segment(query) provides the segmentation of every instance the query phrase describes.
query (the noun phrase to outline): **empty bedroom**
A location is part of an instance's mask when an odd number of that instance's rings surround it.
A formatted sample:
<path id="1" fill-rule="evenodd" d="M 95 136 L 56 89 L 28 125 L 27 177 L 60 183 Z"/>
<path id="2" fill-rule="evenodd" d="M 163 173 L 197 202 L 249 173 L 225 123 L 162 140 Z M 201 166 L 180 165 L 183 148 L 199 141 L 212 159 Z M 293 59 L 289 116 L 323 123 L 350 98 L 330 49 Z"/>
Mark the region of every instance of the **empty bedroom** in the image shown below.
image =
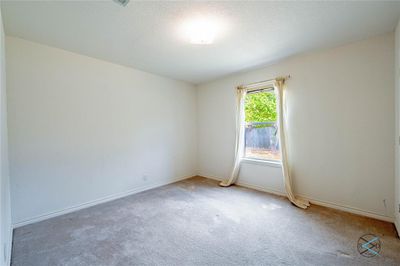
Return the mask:
<path id="1" fill-rule="evenodd" d="M 0 149 L 0 265 L 8 266 L 105 265 L 400 265 L 400 1 L 205 1 L 63 0 L 39 1 L 0 0 L 0 19 Z"/>

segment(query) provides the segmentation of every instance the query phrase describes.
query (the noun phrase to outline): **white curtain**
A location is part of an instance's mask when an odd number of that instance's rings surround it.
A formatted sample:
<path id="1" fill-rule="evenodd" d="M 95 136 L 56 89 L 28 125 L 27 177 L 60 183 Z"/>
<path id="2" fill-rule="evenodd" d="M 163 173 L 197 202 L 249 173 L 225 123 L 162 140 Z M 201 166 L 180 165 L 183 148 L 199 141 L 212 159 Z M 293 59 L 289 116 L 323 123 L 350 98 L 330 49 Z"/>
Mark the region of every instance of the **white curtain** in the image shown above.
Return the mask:
<path id="1" fill-rule="evenodd" d="M 274 83 L 274 89 L 276 96 L 277 107 L 278 117 L 278 128 L 280 145 L 282 165 L 282 169 L 283 173 L 285 189 L 287 194 L 288 199 L 295 205 L 300 208 L 306 209 L 310 205 L 308 201 L 302 199 L 296 198 L 293 192 L 292 185 L 291 175 L 290 175 L 288 158 L 287 141 L 286 131 L 285 116 L 285 78 L 277 78 Z"/>
<path id="2" fill-rule="evenodd" d="M 256 89 L 264 88 L 273 86 L 276 96 L 278 120 L 278 128 L 280 145 L 283 177 L 284 184 L 288 199 L 295 205 L 300 208 L 306 209 L 310 205 L 308 201 L 302 199 L 296 198 L 293 192 L 291 176 L 289 169 L 286 128 L 285 120 L 286 116 L 285 107 L 285 78 L 277 78 L 277 79 L 249 85 L 244 87 L 242 86 L 237 88 L 237 100 L 236 123 L 236 132 L 235 155 L 234 165 L 229 179 L 222 181 L 219 185 L 226 187 L 235 183 L 238 177 L 241 162 L 244 155 L 245 143 L 245 112 L 244 108 L 245 104 L 245 99 L 247 92 Z"/>
<path id="3" fill-rule="evenodd" d="M 240 163 L 242 159 L 244 154 L 245 140 L 245 113 L 244 109 L 246 94 L 247 93 L 246 89 L 242 87 L 237 87 L 237 99 L 236 122 L 236 131 L 235 152 L 234 165 L 229 179 L 221 182 L 220 185 L 226 187 L 231 185 L 236 182 L 239 172 L 240 167 Z"/>

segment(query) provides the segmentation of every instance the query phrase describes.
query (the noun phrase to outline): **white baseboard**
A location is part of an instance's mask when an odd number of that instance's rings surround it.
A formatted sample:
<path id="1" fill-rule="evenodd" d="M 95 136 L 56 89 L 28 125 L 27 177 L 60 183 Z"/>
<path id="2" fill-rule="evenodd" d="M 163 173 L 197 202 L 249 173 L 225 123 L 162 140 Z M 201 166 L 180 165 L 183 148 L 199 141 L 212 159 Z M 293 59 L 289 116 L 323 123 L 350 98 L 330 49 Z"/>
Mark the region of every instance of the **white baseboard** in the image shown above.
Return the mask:
<path id="1" fill-rule="evenodd" d="M 97 205 L 134 194 L 151 189 L 159 187 L 173 183 L 190 178 L 195 176 L 188 176 L 184 177 L 176 178 L 173 179 L 154 182 L 146 185 L 134 188 L 124 192 L 114 194 L 94 200 L 83 203 L 70 207 L 61 210 L 50 212 L 30 218 L 13 224 L 13 229 L 23 226 L 45 220 L 62 215 Z"/>
<path id="2" fill-rule="evenodd" d="M 252 189 L 280 196 L 282 196 L 286 197 L 286 193 L 278 190 L 265 188 L 266 187 L 261 187 L 261 186 L 248 183 L 239 181 L 234 184 L 236 185 Z M 217 177 L 205 175 L 198 175 L 205 178 L 214 180 L 219 181 L 223 181 L 223 179 Z"/>
<path id="3" fill-rule="evenodd" d="M 6 256 L 6 261 L 5 265 L 7 266 L 11 265 L 12 246 L 13 240 L 13 229 L 11 225 L 10 224 L 9 232 L 9 236 L 7 245 Z"/>
<path id="4" fill-rule="evenodd" d="M 236 185 L 252 189 L 259 191 L 266 192 L 270 194 L 273 194 L 278 196 L 282 196 L 286 197 L 286 193 L 278 190 L 261 187 L 261 186 L 248 183 L 239 181 L 240 182 L 236 182 Z"/>
<path id="5" fill-rule="evenodd" d="M 67 208 L 33 217 L 17 223 L 13 224 L 13 228 L 17 228 L 22 226 L 41 221 L 72 212 L 110 201 L 144 191 L 176 182 L 193 177 L 192 176 L 188 176 L 165 181 L 160 181 L 142 186 L 123 192 L 115 194 Z M 395 218 L 381 215 L 349 206 L 346 206 L 314 199 L 305 196 L 299 195 L 302 198 L 309 200 L 313 204 L 331 208 L 355 214 L 372 218 L 393 223 Z M 255 185 L 243 182 L 238 182 L 237 185 L 264 192 L 281 196 L 286 196 L 284 192 Z M 221 181 L 224 179 L 212 176 L 198 175 L 206 178 Z M 394 223 L 399 233 L 400 231 L 400 224 Z M 9 245 L 10 254 L 11 252 L 11 245 Z M 12 242 L 12 236 L 10 238 Z"/>
<path id="6" fill-rule="evenodd" d="M 394 217 L 386 216 L 375 213 L 357 208 L 349 206 L 324 201 L 310 198 L 310 197 L 305 196 L 301 195 L 298 195 L 300 198 L 308 200 L 311 204 L 313 204 L 326 207 L 343 211 L 354 214 L 371 218 L 388 222 L 393 223 L 394 221 Z"/>
<path id="7" fill-rule="evenodd" d="M 307 200 L 311 203 L 317 205 L 322 206 L 355 214 L 384 221 L 393 223 L 395 218 L 391 217 L 382 215 L 352 207 L 338 204 L 324 201 L 315 199 L 302 195 L 298 195 L 299 197 Z M 245 187 L 256 190 L 261 191 L 280 196 L 286 196 L 285 192 L 280 191 L 259 186 L 243 182 L 237 182 L 236 185 Z M 218 181 L 222 181 L 223 179 L 217 177 L 204 175 L 198 175 L 200 176 Z M 397 225 L 398 230 L 400 229 Z"/>
<path id="8" fill-rule="evenodd" d="M 224 179 L 213 176 L 206 175 L 200 174 L 197 176 L 201 177 L 214 180 L 216 181 L 220 181 L 224 180 Z"/>

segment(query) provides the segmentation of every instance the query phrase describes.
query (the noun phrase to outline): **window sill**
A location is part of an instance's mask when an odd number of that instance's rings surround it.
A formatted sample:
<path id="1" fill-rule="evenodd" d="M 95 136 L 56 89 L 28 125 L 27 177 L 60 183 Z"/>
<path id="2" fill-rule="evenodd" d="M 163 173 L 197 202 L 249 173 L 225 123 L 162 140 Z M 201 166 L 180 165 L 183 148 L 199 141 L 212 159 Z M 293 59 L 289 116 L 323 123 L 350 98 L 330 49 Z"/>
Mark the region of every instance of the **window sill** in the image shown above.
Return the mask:
<path id="1" fill-rule="evenodd" d="M 242 162 L 246 163 L 259 165 L 268 166 L 279 168 L 283 167 L 280 161 L 276 161 L 262 160 L 250 158 L 244 158 L 243 157 Z"/>

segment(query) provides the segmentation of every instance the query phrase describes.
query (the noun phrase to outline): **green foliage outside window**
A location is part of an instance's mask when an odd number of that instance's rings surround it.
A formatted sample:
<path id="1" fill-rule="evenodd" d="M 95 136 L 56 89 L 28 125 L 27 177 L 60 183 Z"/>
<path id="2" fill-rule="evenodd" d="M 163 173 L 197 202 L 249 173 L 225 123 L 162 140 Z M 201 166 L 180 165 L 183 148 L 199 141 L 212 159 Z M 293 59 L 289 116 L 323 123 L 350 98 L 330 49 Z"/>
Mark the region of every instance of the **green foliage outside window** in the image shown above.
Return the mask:
<path id="1" fill-rule="evenodd" d="M 276 98 L 274 92 L 259 92 L 257 93 L 251 93 L 246 95 L 245 108 L 245 122 L 276 122 L 277 117 L 276 106 Z"/>

